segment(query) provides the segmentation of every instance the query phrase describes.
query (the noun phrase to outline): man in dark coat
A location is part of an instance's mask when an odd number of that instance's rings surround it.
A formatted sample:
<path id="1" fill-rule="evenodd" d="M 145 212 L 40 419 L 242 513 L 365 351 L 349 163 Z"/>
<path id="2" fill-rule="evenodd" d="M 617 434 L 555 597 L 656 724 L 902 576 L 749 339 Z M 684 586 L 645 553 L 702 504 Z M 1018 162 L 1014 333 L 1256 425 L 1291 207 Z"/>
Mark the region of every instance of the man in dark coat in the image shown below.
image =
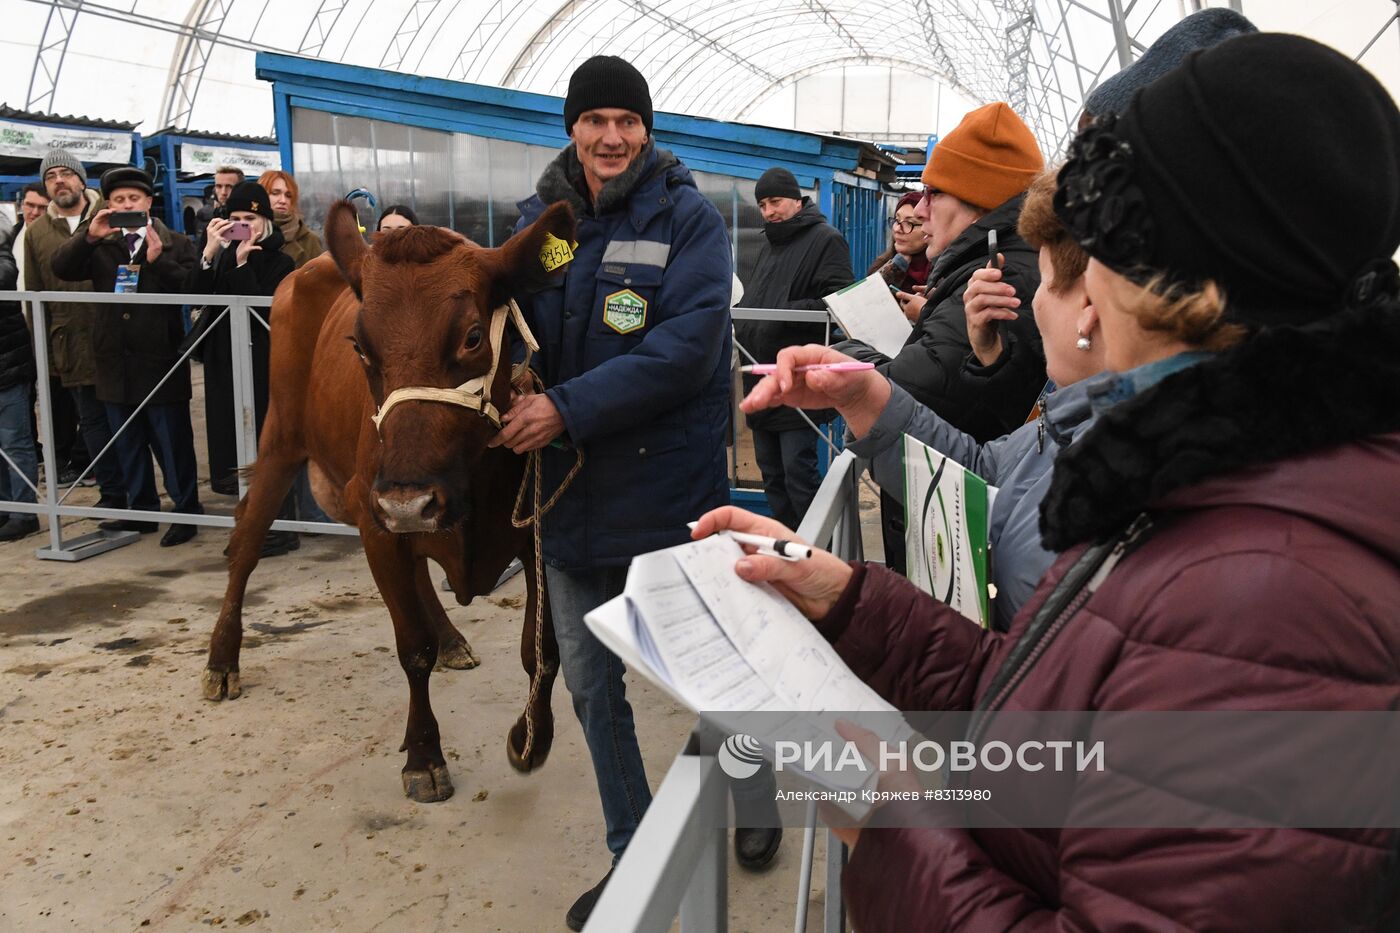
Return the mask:
<path id="1" fill-rule="evenodd" d="M 934 148 L 922 176 L 926 191 L 915 212 L 929 238 L 929 252 L 934 258 L 921 311 L 905 346 L 892 360 L 860 341 L 847 341 L 836 348 L 860 360 L 869 361 L 921 403 L 981 444 L 1006 434 L 1025 422 L 1045 384 L 1044 357 L 1030 302 L 1040 282 L 1037 254 L 1015 231 L 1025 191 L 1044 165 L 1032 132 L 1005 103 L 997 102 L 972 111 Z M 1001 283 L 1012 287 L 1020 312 L 1015 320 L 1000 322 L 998 329 L 1004 353 L 991 367 L 983 367 L 973 353 L 968 335 L 963 297 L 975 271 L 997 260 L 990 255 L 988 234 L 995 229 L 1001 260 Z M 881 495 L 886 564 L 898 572 L 904 572 L 904 508 L 892 496 Z"/>
<path id="2" fill-rule="evenodd" d="M 90 469 L 102 492 L 96 507 L 119 509 L 127 507 L 125 487 L 114 449 L 98 457 L 113 439 L 104 408 L 96 393 L 97 374 L 92 331 L 97 316 L 104 312 L 95 305 L 77 302 L 55 302 L 44 305 L 51 372 L 69 392 L 79 422 L 83 444 L 94 463 Z M 99 193 L 87 187 L 86 171 L 81 161 L 64 149 L 55 149 L 46 154 L 40 165 L 40 174 L 50 200 L 44 214 L 25 226 L 23 271 L 25 290 L 81 293 L 93 291 L 91 281 L 67 281 L 53 272 L 53 260 L 58 250 L 71 239 L 81 224 L 105 206 Z"/>
<path id="3" fill-rule="evenodd" d="M 815 310 L 826 310 L 823 297 L 851 283 L 854 277 L 848 244 L 810 199 L 803 195 L 794 176 L 786 168 L 774 167 L 764 173 L 755 186 L 755 196 L 765 220 L 764 235 L 753 274 L 737 307 Z M 817 433 L 794 409 L 775 409 L 746 417 L 772 514 L 790 528 L 797 527 L 821 484 L 817 463 Z M 737 321 L 736 339 L 758 363 L 774 362 L 778 351 L 788 346 L 825 342 L 826 326 L 791 322 Z M 829 410 L 806 413 L 816 425 L 831 421 L 835 412 Z M 745 389 L 751 389 L 758 379 L 752 375 L 745 378 Z"/>
<path id="4" fill-rule="evenodd" d="M 37 460 L 31 422 L 33 404 L 32 389 L 36 373 L 30 334 L 18 301 L 0 301 L 0 448 L 14 465 L 0 458 L 0 499 L 31 503 L 37 501 L 32 485 L 37 486 Z M 17 540 L 40 530 L 36 515 L 20 513 L 0 513 L 0 542 Z M 0 290 L 12 290 L 16 285 L 17 269 L 12 252 L 13 230 L 0 230 Z"/>
<path id="5" fill-rule="evenodd" d="M 97 397 L 104 403 L 113 432 L 130 420 L 115 445 L 126 481 L 129 506 L 137 511 L 160 511 L 150 454 L 159 456 L 166 488 L 177 512 L 201 514 L 189 403 L 191 390 L 188 362 L 175 366 L 184 334 L 180 308 L 175 305 L 124 305 L 102 309 L 93 326 L 93 341 L 97 364 Z M 149 215 L 154 193 L 149 176 L 137 167 L 119 167 L 104 173 L 101 188 L 109 206 L 90 217 L 54 255 L 53 270 L 60 279 L 91 280 L 94 292 L 180 293 L 198 260 L 190 240 Z M 113 229 L 108 219 L 114 211 L 145 211 L 149 224 L 135 229 Z M 173 546 L 192 539 L 198 526 L 174 524 L 161 539 L 161 546 Z M 155 522 L 122 520 L 101 523 L 106 530 L 156 531 Z"/>
<path id="6" fill-rule="evenodd" d="M 570 78 L 563 119 L 572 141 L 542 173 L 534 196 L 520 203 L 522 228 L 558 200 L 571 204 L 578 222 L 577 244 L 553 285 L 519 300 L 541 345 L 536 364 L 548 390 L 519 397 L 503 417 L 504 427 L 494 442 L 519 453 L 540 449 L 546 490 L 558 490 L 580 449 L 587 459 L 541 527 L 551 612 L 562 672 L 590 752 L 614 862 L 627 847 L 651 799 L 623 677 L 624 666 L 584 625 L 584 614 L 623 591 L 629 563 L 635 555 L 686 542 L 686 522 L 729 497 L 724 441 L 729 405 L 731 251 L 722 217 L 698 190 L 689 170 L 671 153 L 655 147 L 652 134 L 653 111 L 647 81 L 628 61 L 599 55 L 584 62 Z M 611 873 L 579 898 L 565 915 L 569 928 L 581 931 Z"/>

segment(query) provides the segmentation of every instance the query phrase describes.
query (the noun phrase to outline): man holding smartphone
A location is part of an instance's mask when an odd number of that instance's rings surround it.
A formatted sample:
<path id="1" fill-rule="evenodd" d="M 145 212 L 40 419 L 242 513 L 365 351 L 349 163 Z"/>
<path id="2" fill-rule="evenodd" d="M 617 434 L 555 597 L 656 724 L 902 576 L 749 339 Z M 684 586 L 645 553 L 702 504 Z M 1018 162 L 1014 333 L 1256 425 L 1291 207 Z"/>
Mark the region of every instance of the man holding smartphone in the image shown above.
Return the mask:
<path id="1" fill-rule="evenodd" d="M 203 513 L 198 496 L 197 471 L 189 409 L 191 390 L 188 362 L 175 367 L 184 333 L 179 305 L 101 305 L 94 322 L 93 339 L 97 365 L 97 397 L 104 405 L 113 432 L 130 420 L 131 424 L 117 436 L 115 447 L 126 480 L 129 508 L 145 511 L 160 511 L 151 459 L 153 452 L 161 464 L 166 489 L 177 512 Z M 198 260 L 190 240 L 149 215 L 154 192 L 149 176 L 137 167 L 118 167 L 103 174 L 101 186 L 107 207 L 94 213 L 54 255 L 53 270 L 61 280 L 91 280 L 94 291 L 138 294 L 179 293 Z M 162 546 L 179 545 L 196 536 L 197 525 L 172 525 L 160 541 Z M 105 530 L 156 531 L 155 522 L 120 520 L 101 523 Z"/>

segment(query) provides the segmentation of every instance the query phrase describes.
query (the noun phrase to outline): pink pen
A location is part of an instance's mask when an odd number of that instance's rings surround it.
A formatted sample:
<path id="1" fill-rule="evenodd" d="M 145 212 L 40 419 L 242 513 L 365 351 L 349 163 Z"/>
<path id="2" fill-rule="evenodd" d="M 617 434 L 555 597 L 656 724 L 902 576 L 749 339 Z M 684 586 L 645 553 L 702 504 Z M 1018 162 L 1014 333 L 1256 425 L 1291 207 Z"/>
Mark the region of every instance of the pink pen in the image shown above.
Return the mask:
<path id="1" fill-rule="evenodd" d="M 817 370 L 836 372 L 853 372 L 871 370 L 875 368 L 874 363 L 853 361 L 843 361 L 845 362 L 801 365 L 794 369 L 798 372 L 805 372 Z M 771 375 L 777 372 L 777 364 L 757 364 L 742 366 L 740 372 L 758 375 Z"/>

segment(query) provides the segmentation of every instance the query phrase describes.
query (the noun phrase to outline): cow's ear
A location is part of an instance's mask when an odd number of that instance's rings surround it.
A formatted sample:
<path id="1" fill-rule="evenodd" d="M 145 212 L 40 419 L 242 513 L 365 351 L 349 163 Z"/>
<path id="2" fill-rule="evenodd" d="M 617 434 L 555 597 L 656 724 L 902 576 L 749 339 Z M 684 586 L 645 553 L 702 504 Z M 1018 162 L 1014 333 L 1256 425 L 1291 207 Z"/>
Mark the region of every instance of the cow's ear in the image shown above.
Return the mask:
<path id="1" fill-rule="evenodd" d="M 561 201 L 552 205 L 532 224 L 512 237 L 496 251 L 493 273 L 493 304 L 501 304 L 513 294 L 529 293 L 545 287 L 554 276 L 562 274 L 575 243 L 576 225 L 572 210 L 567 203 Z"/>
<path id="2" fill-rule="evenodd" d="M 362 265 L 368 249 L 363 238 L 356 210 L 348 200 L 340 200 L 331 205 L 324 228 L 328 249 L 335 261 L 339 270 L 358 298 L 362 298 Z"/>

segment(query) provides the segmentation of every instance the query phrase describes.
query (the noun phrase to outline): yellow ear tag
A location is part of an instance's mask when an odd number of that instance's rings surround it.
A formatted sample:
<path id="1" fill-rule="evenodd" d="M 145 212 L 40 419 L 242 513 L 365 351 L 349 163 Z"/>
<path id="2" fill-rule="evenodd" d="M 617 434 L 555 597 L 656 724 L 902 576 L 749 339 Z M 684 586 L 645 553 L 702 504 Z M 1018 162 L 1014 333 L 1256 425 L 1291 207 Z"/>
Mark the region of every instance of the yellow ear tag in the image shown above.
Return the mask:
<path id="1" fill-rule="evenodd" d="M 541 263 L 546 272 L 552 272 L 573 260 L 573 253 L 571 245 L 550 233 L 547 233 L 539 255 Z M 577 246 L 576 242 L 572 246 Z"/>

